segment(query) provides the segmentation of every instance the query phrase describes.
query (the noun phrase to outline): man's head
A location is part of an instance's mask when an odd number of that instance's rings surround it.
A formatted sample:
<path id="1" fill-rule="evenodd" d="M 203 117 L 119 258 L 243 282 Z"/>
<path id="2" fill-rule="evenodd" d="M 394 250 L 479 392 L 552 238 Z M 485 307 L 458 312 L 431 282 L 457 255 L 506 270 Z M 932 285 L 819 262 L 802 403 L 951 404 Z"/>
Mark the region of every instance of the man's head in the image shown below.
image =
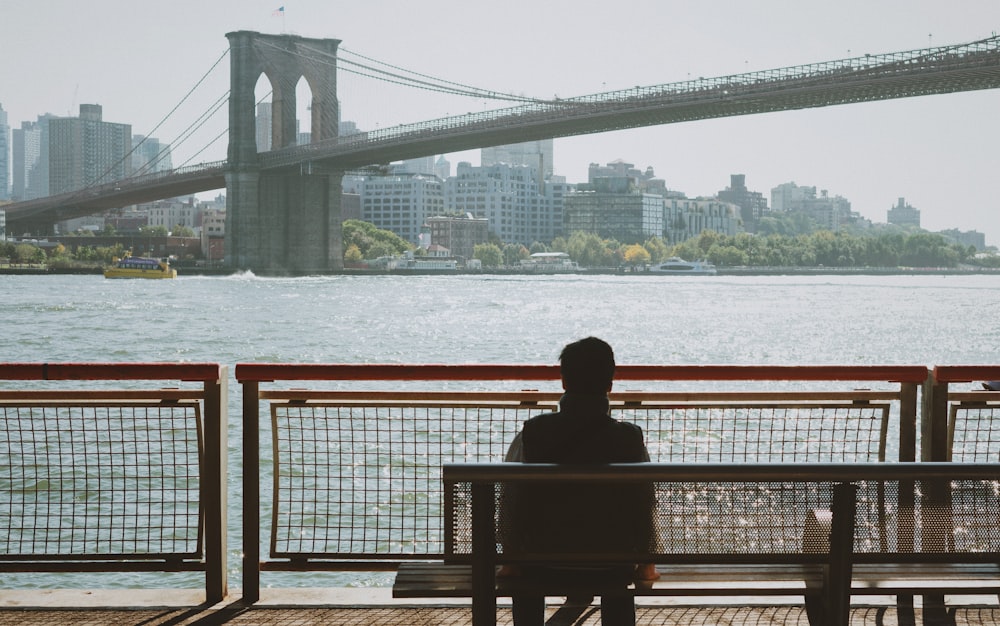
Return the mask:
<path id="1" fill-rule="evenodd" d="M 566 345 L 559 356 L 563 388 L 569 392 L 596 394 L 610 392 L 615 369 L 615 363 L 613 351 L 610 345 L 595 337 L 588 337 Z"/>

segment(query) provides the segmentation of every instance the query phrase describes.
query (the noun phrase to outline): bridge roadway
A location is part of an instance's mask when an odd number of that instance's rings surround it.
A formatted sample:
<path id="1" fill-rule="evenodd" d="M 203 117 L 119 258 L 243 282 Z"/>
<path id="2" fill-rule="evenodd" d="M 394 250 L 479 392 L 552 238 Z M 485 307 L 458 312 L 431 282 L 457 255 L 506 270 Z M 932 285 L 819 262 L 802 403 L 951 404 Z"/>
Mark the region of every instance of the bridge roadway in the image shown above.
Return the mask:
<path id="1" fill-rule="evenodd" d="M 564 137 L 723 117 L 996 88 L 1000 86 L 1000 36 L 965 44 L 859 57 L 820 63 L 646 87 L 548 101 L 382 129 L 259 154 L 260 170 L 307 168 L 311 164 L 344 171 L 403 159 L 547 138 Z M 60 195 L 6 205 L 8 232 L 30 231 L 31 227 L 129 205 L 226 187 L 227 162 L 214 162 L 154 175 L 125 179 Z"/>

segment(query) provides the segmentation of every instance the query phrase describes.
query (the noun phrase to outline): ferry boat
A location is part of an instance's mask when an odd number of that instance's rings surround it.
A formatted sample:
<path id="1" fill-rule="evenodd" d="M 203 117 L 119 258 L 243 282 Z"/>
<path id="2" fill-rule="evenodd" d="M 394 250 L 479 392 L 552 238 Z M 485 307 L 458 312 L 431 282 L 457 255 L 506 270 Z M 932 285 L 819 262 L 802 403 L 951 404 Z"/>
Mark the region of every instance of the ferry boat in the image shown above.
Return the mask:
<path id="1" fill-rule="evenodd" d="M 652 273 L 686 275 L 716 275 L 717 271 L 714 265 L 705 261 L 686 261 L 679 257 L 672 257 L 659 264 L 651 266 L 648 271 Z"/>
<path id="2" fill-rule="evenodd" d="M 525 272 L 546 274 L 557 273 L 574 273 L 580 271 L 577 262 L 571 260 L 568 254 L 563 252 L 548 252 L 546 253 L 537 253 L 531 254 L 529 258 L 520 261 L 520 269 Z"/>
<path id="3" fill-rule="evenodd" d="M 135 278 L 158 279 L 169 279 L 176 278 L 177 274 L 176 269 L 171 268 L 167 259 L 162 260 L 143 257 L 134 257 L 127 253 L 124 257 L 115 259 L 114 265 L 104 270 L 104 278 Z"/>

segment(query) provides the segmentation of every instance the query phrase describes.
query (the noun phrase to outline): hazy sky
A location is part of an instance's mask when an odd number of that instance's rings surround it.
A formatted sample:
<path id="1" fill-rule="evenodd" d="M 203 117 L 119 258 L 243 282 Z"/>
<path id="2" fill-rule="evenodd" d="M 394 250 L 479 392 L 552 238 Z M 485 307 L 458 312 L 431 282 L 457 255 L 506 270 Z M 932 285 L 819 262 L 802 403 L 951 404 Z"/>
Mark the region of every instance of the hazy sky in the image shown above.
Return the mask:
<path id="1" fill-rule="evenodd" d="M 185 132 L 229 87 L 228 57 L 208 72 L 228 48 L 227 31 L 245 30 L 339 39 L 348 51 L 456 83 L 543 98 L 564 97 L 858 56 L 974 41 L 1000 31 L 1000 0 L 844 0 L 820 2 L 805 0 L 633 0 L 629 2 L 582 0 L 425 1 L 241 0 L 30 0 L 0 0 L 0 102 L 13 129 L 45 112 L 76 116 L 81 103 L 102 104 L 105 121 L 132 124 L 134 134 L 149 134 L 174 144 L 174 164 L 225 159 L 225 139 L 204 148 L 225 126 L 225 107 L 183 142 Z M 954 228 L 986 232 L 988 244 L 1000 245 L 1000 195 L 994 182 L 1000 178 L 1000 91 L 991 90 L 676 124 L 555 140 L 554 168 L 570 182 L 585 182 L 588 164 L 624 159 L 643 169 L 651 165 L 668 186 L 692 197 L 712 195 L 728 186 L 731 173 L 745 173 L 748 187 L 770 197 L 771 187 L 790 181 L 846 197 L 861 214 L 880 223 L 900 196 L 921 211 L 922 225 L 931 230 Z M 339 89 L 343 117 L 367 129 L 504 106 L 474 98 L 459 102 L 341 73 Z M 447 156 L 454 166 L 460 159 L 478 163 L 478 151 Z M 284 17 L 273 15 L 283 5 Z"/>

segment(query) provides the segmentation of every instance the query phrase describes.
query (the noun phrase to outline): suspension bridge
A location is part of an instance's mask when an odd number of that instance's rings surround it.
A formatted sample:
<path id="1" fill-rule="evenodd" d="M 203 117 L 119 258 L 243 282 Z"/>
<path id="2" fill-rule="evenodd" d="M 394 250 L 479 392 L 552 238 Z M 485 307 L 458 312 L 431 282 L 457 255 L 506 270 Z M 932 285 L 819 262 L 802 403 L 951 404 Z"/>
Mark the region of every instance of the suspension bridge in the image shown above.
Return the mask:
<path id="1" fill-rule="evenodd" d="M 1000 87 L 1000 36 L 967 43 L 851 58 L 565 98 L 538 99 L 508 95 L 359 61 L 349 61 L 337 52 L 340 41 L 241 31 L 229 34 L 230 81 L 227 159 L 97 184 L 70 193 L 11 204 L 6 207 L 9 231 L 45 234 L 54 222 L 138 203 L 224 188 L 227 192 L 226 261 L 229 268 L 278 273 L 330 272 L 341 269 L 340 202 L 343 173 L 415 157 L 542 139 L 565 137 L 715 118 L 995 88 Z M 344 135 L 338 134 L 339 106 L 337 96 L 338 69 L 420 89 L 428 89 L 481 99 L 515 101 L 502 108 Z M 255 84 L 263 74 L 272 86 L 272 151 L 257 152 Z M 296 146 L 296 86 L 303 77 L 311 87 L 311 143 Z"/>

